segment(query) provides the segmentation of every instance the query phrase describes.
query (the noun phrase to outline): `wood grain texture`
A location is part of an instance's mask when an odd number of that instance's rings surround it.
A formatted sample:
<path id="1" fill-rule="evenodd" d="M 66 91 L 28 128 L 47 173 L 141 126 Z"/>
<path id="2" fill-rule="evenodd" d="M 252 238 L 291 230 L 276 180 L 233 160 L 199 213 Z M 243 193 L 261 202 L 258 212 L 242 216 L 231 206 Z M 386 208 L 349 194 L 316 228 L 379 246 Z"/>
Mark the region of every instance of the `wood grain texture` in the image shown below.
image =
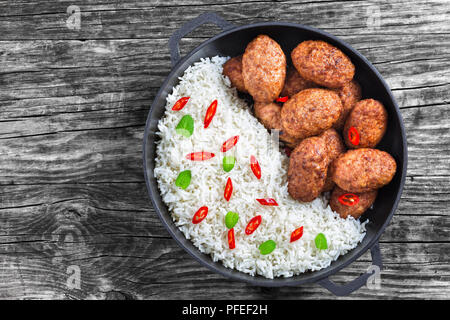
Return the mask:
<path id="1" fill-rule="evenodd" d="M 184 23 L 204 12 L 213 10 L 236 25 L 265 21 L 287 21 L 301 23 L 322 29 L 342 38 L 368 58 L 388 82 L 401 109 L 407 133 L 409 161 L 406 185 L 398 210 L 380 240 L 384 266 L 380 291 L 362 288 L 345 299 L 378 299 L 383 298 L 446 299 L 450 297 L 449 241 L 450 221 L 450 99 L 450 2 L 444 0 L 426 1 L 283 1 L 253 0 L 228 2 L 224 0 L 110 1 L 88 0 L 76 1 L 81 11 L 81 29 L 72 31 L 66 27 L 67 8 L 73 1 L 0 1 L 0 171 L 0 299 L 47 298 L 156 299 L 216 298 L 255 299 L 273 298 L 302 299 L 334 298 L 329 292 L 315 284 L 292 288 L 266 289 L 228 280 L 202 267 L 178 246 L 161 224 L 149 201 L 143 177 L 141 148 L 144 126 L 150 104 L 171 68 L 167 43 L 169 36 Z M 181 41 L 181 53 L 185 54 L 219 31 L 218 27 L 203 26 Z M 333 277 L 336 282 L 346 283 L 368 269 L 371 256 L 367 253 Z M 80 267 L 81 289 L 70 289 L 67 284 L 69 266 Z M 372 12 L 381 12 L 379 27 L 373 27 Z"/>

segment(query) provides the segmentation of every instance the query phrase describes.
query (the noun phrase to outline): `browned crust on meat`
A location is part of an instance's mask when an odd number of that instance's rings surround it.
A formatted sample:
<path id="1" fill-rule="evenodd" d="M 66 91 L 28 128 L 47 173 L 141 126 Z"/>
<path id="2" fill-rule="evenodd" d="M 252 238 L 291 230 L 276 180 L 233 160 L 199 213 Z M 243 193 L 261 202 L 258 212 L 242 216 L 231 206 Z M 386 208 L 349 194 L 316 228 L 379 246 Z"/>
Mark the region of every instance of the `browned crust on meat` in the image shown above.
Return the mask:
<path id="1" fill-rule="evenodd" d="M 282 142 L 283 141 L 286 146 L 292 149 L 293 149 L 303 140 L 301 139 L 297 139 L 290 136 L 285 132 L 284 131 L 280 131 L 279 138 Z"/>
<path id="2" fill-rule="evenodd" d="M 359 84 L 354 80 L 353 80 L 346 84 L 342 88 L 334 89 L 338 94 L 342 102 L 343 106 L 343 111 L 341 115 L 334 125 L 333 127 L 338 130 L 342 130 L 342 129 L 349 114 L 355 105 L 362 97 L 361 88 Z"/>
<path id="3" fill-rule="evenodd" d="M 255 115 L 264 126 L 268 129 L 276 129 L 281 130 L 281 107 L 277 104 L 273 102 L 268 103 L 262 102 L 254 102 L 254 109 Z"/>
<path id="4" fill-rule="evenodd" d="M 385 133 L 387 128 L 388 116 L 387 112 L 382 103 L 373 99 L 366 99 L 358 102 L 350 113 L 345 123 L 343 133 L 344 138 L 346 145 L 350 148 L 373 148 L 380 142 Z M 360 137 L 359 144 L 356 146 L 349 141 L 348 132 L 351 127 L 355 127 L 358 132 Z"/>
<path id="5" fill-rule="evenodd" d="M 350 192 L 368 192 L 382 187 L 390 182 L 394 176 L 396 171 L 396 161 L 391 155 L 386 152 L 375 149 L 363 148 L 359 149 L 350 150 L 340 156 L 333 162 L 332 175 L 333 181 L 341 188 Z"/>
<path id="6" fill-rule="evenodd" d="M 350 192 L 344 190 L 337 186 L 333 189 L 330 200 L 330 205 L 331 209 L 339 214 L 341 218 L 347 218 L 348 216 L 352 216 L 357 219 L 369 208 L 370 208 L 375 201 L 377 196 L 378 192 L 377 190 L 361 193 L 353 193 L 359 197 L 359 202 L 355 205 L 349 206 L 341 204 L 338 200 L 340 196 Z"/>
<path id="7" fill-rule="evenodd" d="M 304 202 L 310 202 L 320 195 L 325 182 L 328 162 L 327 148 L 324 139 L 317 137 L 312 137 L 303 140 L 294 150 L 291 155 L 290 160 L 288 174 L 288 192 L 293 198 Z"/>
<path id="8" fill-rule="evenodd" d="M 238 90 L 246 93 L 248 92 L 245 86 L 242 74 L 242 55 L 238 56 L 230 59 L 226 62 L 223 65 L 223 75 L 227 76 L 230 80 L 232 86 L 236 88 Z"/>
<path id="9" fill-rule="evenodd" d="M 311 81 L 304 79 L 298 72 L 295 68 L 290 68 L 287 74 L 285 83 L 282 91 L 280 95 L 280 96 L 284 97 L 286 96 L 290 97 L 301 91 L 305 89 L 318 87 L 318 85 Z"/>
<path id="10" fill-rule="evenodd" d="M 320 138 L 324 139 L 328 152 L 328 160 L 329 158 L 328 164 L 327 175 L 325 183 L 322 192 L 327 192 L 332 190 L 335 184 L 332 179 L 331 168 L 332 163 L 337 157 L 346 152 L 345 146 L 338 132 L 334 128 L 330 128 L 320 135 Z"/>
<path id="11" fill-rule="evenodd" d="M 255 101 L 264 102 L 272 102 L 279 96 L 284 85 L 286 73 L 286 59 L 284 53 L 278 43 L 266 35 L 259 35 L 247 45 L 242 61 L 242 73 L 245 87 L 252 96 Z"/>
<path id="12" fill-rule="evenodd" d="M 339 117 L 342 111 L 342 104 L 338 95 L 333 91 L 325 89 L 313 88 L 304 90 L 296 94 L 285 103 L 281 111 L 281 120 L 282 130 L 292 137 L 297 139 L 301 139 L 319 134 L 332 127 Z"/>
<path id="13" fill-rule="evenodd" d="M 342 51 L 328 43 L 318 40 L 309 40 L 301 43 L 292 51 L 291 56 L 293 64 L 303 78 L 324 86 L 331 88 L 337 88 L 341 87 L 353 79 L 355 68 L 351 61 Z"/>
<path id="14" fill-rule="evenodd" d="M 322 190 L 322 192 L 328 192 L 332 190 L 335 185 L 335 183 L 333 181 L 329 172 L 331 170 L 330 165 L 327 170 L 327 175 L 326 180 L 324 186 Z"/>
<path id="15" fill-rule="evenodd" d="M 281 130 L 281 107 L 277 104 L 273 102 L 268 103 L 260 102 L 254 102 L 254 109 L 255 115 L 264 126 L 269 130 L 274 129 L 279 130 L 279 139 L 285 143 L 285 145 L 293 149 L 302 141 L 290 136 L 285 132 Z"/>

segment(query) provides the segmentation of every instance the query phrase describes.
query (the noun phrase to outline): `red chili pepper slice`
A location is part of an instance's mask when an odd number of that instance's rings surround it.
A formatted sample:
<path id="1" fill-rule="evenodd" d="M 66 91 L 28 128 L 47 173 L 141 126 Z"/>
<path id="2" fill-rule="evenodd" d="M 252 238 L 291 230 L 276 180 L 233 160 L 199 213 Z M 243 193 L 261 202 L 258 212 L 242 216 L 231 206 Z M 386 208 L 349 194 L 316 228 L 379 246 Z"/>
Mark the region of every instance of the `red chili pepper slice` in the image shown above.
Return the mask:
<path id="1" fill-rule="evenodd" d="M 359 145 L 360 140 L 360 136 L 359 133 L 356 128 L 352 126 L 352 127 L 349 128 L 348 134 L 348 138 L 351 143 L 356 146 Z"/>
<path id="2" fill-rule="evenodd" d="M 249 221 L 249 222 L 246 227 L 245 232 L 248 235 L 252 234 L 259 226 L 261 223 L 262 219 L 261 215 L 259 215 L 254 217 Z"/>
<path id="3" fill-rule="evenodd" d="M 239 139 L 239 137 L 238 135 L 230 138 L 224 142 L 221 148 L 221 152 L 226 152 L 236 145 Z"/>
<path id="4" fill-rule="evenodd" d="M 235 243 L 234 228 L 231 228 L 228 232 L 228 241 L 229 249 L 234 249 L 235 247 Z"/>
<path id="5" fill-rule="evenodd" d="M 258 162 L 254 156 L 252 155 L 250 158 L 250 163 L 251 169 L 255 176 L 259 179 L 261 178 L 261 168 Z"/>
<path id="6" fill-rule="evenodd" d="M 283 103 L 287 101 L 289 98 L 288 96 L 283 96 L 285 97 L 280 97 L 275 100 L 278 102 L 283 102 Z"/>
<path id="7" fill-rule="evenodd" d="M 275 199 L 271 198 L 267 198 L 263 199 L 256 199 L 261 205 L 270 206 L 278 206 L 278 204 Z"/>
<path id="8" fill-rule="evenodd" d="M 358 204 L 359 201 L 359 197 L 355 194 L 351 193 L 348 193 L 341 195 L 338 199 L 339 202 L 344 205 L 348 206 L 352 206 Z"/>
<path id="9" fill-rule="evenodd" d="M 303 226 L 299 227 L 301 228 L 298 228 L 292 232 L 290 240 L 290 242 L 293 242 L 301 238 L 303 234 Z"/>
<path id="10" fill-rule="evenodd" d="M 227 181 L 224 192 L 224 199 L 225 197 L 226 201 L 229 201 L 231 197 L 233 191 L 233 187 L 231 179 L 232 178 L 228 178 Z"/>
<path id="11" fill-rule="evenodd" d="M 172 111 L 178 111 L 184 108 L 184 107 L 187 103 L 190 98 L 191 97 L 182 97 L 176 102 L 172 108 Z"/>
<path id="12" fill-rule="evenodd" d="M 194 161 L 201 161 L 208 160 L 214 157 L 216 155 L 213 153 L 202 151 L 200 152 L 196 152 L 192 153 L 186 155 L 186 159 Z"/>
<path id="13" fill-rule="evenodd" d="M 286 156 L 290 157 L 292 152 L 292 149 L 288 147 L 286 147 L 285 146 L 284 151 L 286 155 Z"/>
<path id="14" fill-rule="evenodd" d="M 194 215 L 192 221 L 193 224 L 197 224 L 199 223 L 207 216 L 208 212 L 208 207 L 204 206 L 203 205 Z"/>
<path id="15" fill-rule="evenodd" d="M 217 100 L 214 100 L 208 108 L 204 119 L 204 127 L 206 130 L 210 124 L 216 112 L 217 108 Z"/>

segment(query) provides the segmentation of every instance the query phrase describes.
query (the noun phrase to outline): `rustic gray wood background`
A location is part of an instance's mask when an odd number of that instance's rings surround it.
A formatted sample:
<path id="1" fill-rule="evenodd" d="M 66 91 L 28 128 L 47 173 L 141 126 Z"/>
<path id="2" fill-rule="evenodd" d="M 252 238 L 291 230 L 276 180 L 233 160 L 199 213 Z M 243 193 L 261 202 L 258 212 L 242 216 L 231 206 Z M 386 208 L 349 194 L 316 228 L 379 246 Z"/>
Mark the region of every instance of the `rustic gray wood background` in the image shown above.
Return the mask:
<path id="1" fill-rule="evenodd" d="M 401 108 L 406 128 L 409 147 L 409 163 L 407 181 L 399 208 L 380 241 L 384 263 L 379 290 L 361 289 L 347 298 L 450 298 L 450 216 L 449 212 L 450 194 L 450 2 L 446 0 L 424 1 L 277 1 L 257 0 L 237 1 L 213 0 L 109 1 L 87 0 L 52 1 L 0 1 L 0 298 L 87 298 L 146 299 L 185 298 L 248 299 L 271 298 L 305 299 L 334 298 L 331 294 L 316 284 L 292 288 L 266 289 L 228 280 L 204 268 L 178 247 L 158 219 L 147 196 L 141 162 L 141 145 L 146 117 L 156 92 L 171 69 L 167 43 L 169 36 L 184 23 L 207 11 L 214 11 L 236 25 L 265 21 L 289 21 L 317 27 L 342 38 L 368 58 L 387 80 Z M 182 41 L 182 52 L 186 53 L 220 31 L 216 26 L 204 26 Z M 331 279 L 341 283 L 347 282 L 366 270 L 370 263 L 369 253 Z M 80 28 L 66 11 L 71 4 L 80 7 Z M 80 289 L 73 277 L 79 270 L 81 276 Z"/>

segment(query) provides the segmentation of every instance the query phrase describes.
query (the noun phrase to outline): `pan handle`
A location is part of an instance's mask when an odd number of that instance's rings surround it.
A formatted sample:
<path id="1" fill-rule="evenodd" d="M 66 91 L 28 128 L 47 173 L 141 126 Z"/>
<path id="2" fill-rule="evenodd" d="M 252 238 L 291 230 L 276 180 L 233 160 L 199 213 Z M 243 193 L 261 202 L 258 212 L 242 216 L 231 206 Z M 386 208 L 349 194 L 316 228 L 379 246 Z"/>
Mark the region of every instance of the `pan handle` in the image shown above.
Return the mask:
<path id="1" fill-rule="evenodd" d="M 169 46 L 171 58 L 172 65 L 173 67 L 178 63 L 180 59 L 179 44 L 180 40 L 189 33 L 204 24 L 208 23 L 212 23 L 218 26 L 223 30 L 232 29 L 234 25 L 225 20 L 215 13 L 213 12 L 207 12 L 203 14 L 186 23 L 179 29 L 173 33 L 169 40 Z"/>
<path id="2" fill-rule="evenodd" d="M 375 273 L 375 269 L 371 272 L 367 272 L 363 274 L 357 278 L 348 283 L 344 285 L 337 285 L 333 282 L 327 277 L 319 281 L 318 282 L 321 286 L 337 296 L 346 296 L 362 287 L 365 283 L 366 284 L 369 277 Z M 372 259 L 372 265 L 378 266 L 381 271 L 382 268 L 382 260 L 378 241 L 370 248 Z"/>

